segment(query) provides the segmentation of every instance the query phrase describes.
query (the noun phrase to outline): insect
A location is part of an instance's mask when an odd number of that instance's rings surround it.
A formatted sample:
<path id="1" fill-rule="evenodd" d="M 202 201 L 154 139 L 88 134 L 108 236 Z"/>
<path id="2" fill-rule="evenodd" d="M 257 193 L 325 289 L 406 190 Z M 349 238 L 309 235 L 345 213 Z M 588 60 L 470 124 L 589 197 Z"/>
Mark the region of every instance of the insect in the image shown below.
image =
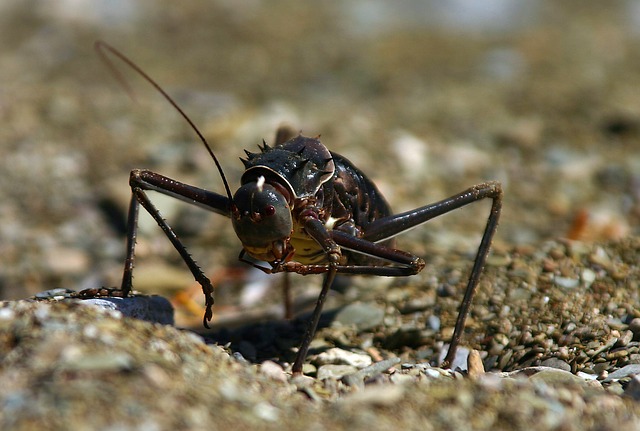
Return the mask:
<path id="1" fill-rule="evenodd" d="M 468 313 L 499 221 L 503 193 L 500 183 L 494 181 L 478 184 L 443 200 L 398 214 L 393 214 L 388 204 L 373 182 L 346 158 L 330 151 L 319 139 L 300 135 L 292 136 L 284 129 L 280 130 L 273 147 L 264 142 L 256 154 L 245 150 L 244 168 L 240 187 L 233 195 L 218 159 L 206 140 L 186 114 L 160 86 L 133 62 L 110 45 L 100 41 L 95 43 L 97 51 L 113 71 L 107 52 L 117 57 L 154 86 L 191 126 L 216 164 L 226 191 L 222 194 L 185 184 L 148 170 L 132 170 L 130 178 L 132 193 L 128 215 L 126 256 L 121 289 L 124 296 L 131 292 L 139 209 L 141 205 L 155 220 L 176 249 L 203 290 L 206 300 L 203 323 L 206 327 L 213 315 L 214 289 L 210 281 L 183 246 L 175 233 L 148 197 L 147 191 L 156 191 L 199 206 L 229 218 L 243 248 L 238 258 L 268 273 L 325 274 L 322 288 L 292 368 L 294 374 L 300 373 L 316 330 L 326 296 L 337 274 L 363 274 L 383 276 L 411 276 L 421 271 L 426 263 L 420 257 L 395 248 L 394 237 L 439 216 L 477 201 L 491 199 L 492 203 L 485 229 L 470 274 L 450 345 L 442 366 L 450 366 L 461 338 Z"/>

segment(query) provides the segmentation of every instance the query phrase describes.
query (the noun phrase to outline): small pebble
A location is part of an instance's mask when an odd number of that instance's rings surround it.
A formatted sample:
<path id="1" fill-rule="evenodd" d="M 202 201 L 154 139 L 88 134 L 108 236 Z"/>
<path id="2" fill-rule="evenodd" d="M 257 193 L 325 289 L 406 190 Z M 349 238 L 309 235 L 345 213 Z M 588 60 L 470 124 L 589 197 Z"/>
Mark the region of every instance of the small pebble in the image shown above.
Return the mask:
<path id="1" fill-rule="evenodd" d="M 259 418 L 266 421 L 270 422 L 274 422 L 278 420 L 280 416 L 280 410 L 269 403 L 265 401 L 258 403 L 253 407 L 253 413 Z"/>
<path id="2" fill-rule="evenodd" d="M 441 322 L 439 317 L 435 315 L 429 315 L 427 319 L 427 324 L 429 328 L 435 330 L 433 331 L 438 331 L 440 330 Z"/>
<path id="3" fill-rule="evenodd" d="M 9 321 L 14 319 L 15 317 L 15 313 L 12 309 L 8 308 L 0 308 L 0 320 L 5 320 Z"/>
<path id="4" fill-rule="evenodd" d="M 259 369 L 260 373 L 274 380 L 285 382 L 287 381 L 287 376 L 282 367 L 273 361 L 268 360 L 261 363 Z"/>
<path id="5" fill-rule="evenodd" d="M 476 379 L 485 372 L 482 360 L 480 354 L 477 350 L 473 349 L 469 353 L 467 360 L 468 374 L 469 378 Z"/>
<path id="6" fill-rule="evenodd" d="M 327 364 L 319 367 L 317 371 L 317 380 L 333 379 L 338 380 L 346 375 L 351 374 L 357 371 L 356 367 L 349 365 L 343 365 Z"/>
<path id="7" fill-rule="evenodd" d="M 337 365 L 349 365 L 358 368 L 363 368 L 371 365 L 373 361 L 369 355 L 351 352 L 340 348 L 332 348 L 318 355 L 315 362 L 320 365 L 332 364 Z"/>
<path id="8" fill-rule="evenodd" d="M 453 373 L 449 370 L 444 370 L 440 368 L 432 367 L 424 367 L 423 370 L 424 375 L 432 379 L 439 379 L 443 377 L 448 377 L 452 376 Z"/>
<path id="9" fill-rule="evenodd" d="M 593 283 L 596 279 L 596 273 L 592 270 L 588 268 L 585 268 L 582 272 L 580 277 L 582 282 L 585 287 L 589 288 Z"/>
<path id="10" fill-rule="evenodd" d="M 569 289 L 571 289 L 575 288 L 580 285 L 580 281 L 579 279 L 557 276 L 555 277 L 554 278 L 554 284 L 559 287 Z"/>
<path id="11" fill-rule="evenodd" d="M 640 364 L 629 364 L 613 372 L 609 373 L 607 377 L 604 379 L 604 383 L 619 380 L 631 376 L 640 375 Z"/>

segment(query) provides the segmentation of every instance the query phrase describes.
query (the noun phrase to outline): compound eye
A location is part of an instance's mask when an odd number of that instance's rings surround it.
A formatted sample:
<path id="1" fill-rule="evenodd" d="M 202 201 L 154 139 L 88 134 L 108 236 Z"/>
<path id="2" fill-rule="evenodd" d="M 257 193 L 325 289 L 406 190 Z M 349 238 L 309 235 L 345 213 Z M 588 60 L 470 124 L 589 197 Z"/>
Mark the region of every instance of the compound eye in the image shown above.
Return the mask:
<path id="1" fill-rule="evenodd" d="M 276 210 L 274 206 L 272 205 L 268 205 L 263 208 L 263 215 L 266 216 L 273 216 L 276 212 Z"/>

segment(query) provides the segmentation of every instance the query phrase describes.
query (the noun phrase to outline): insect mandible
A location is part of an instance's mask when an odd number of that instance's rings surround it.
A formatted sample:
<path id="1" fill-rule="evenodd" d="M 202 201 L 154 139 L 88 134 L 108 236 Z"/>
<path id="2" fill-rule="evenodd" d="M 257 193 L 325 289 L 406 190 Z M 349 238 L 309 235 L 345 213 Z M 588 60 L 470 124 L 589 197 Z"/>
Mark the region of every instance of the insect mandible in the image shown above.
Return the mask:
<path id="1" fill-rule="evenodd" d="M 233 227 L 243 246 L 239 259 L 269 273 L 325 274 L 322 288 L 292 368 L 294 374 L 300 373 L 316 330 L 326 296 L 337 274 L 363 274 L 385 276 L 409 276 L 419 273 L 426 263 L 420 257 L 395 248 L 394 237 L 439 216 L 477 201 L 491 199 L 492 203 L 485 229 L 472 267 L 450 344 L 442 366 L 447 368 L 452 363 L 464 329 L 464 325 L 499 221 L 503 195 L 501 184 L 495 181 L 481 183 L 440 201 L 398 214 L 393 214 L 388 204 L 372 181 L 343 156 L 329 151 L 319 139 L 299 135 L 293 136 L 284 129 L 279 130 L 274 147 L 264 142 L 258 153 L 246 152 L 240 187 L 233 196 L 219 161 L 206 140 L 191 120 L 166 92 L 138 66 L 117 50 L 104 42 L 98 41 L 94 47 L 121 81 L 120 76 L 107 57 L 106 52 L 116 56 L 154 86 L 193 128 L 214 161 L 224 184 L 225 195 L 182 183 L 151 171 L 135 169 L 130 174 L 131 198 L 128 215 L 126 256 L 121 287 L 123 296 L 131 293 L 139 208 L 144 207 L 159 225 L 180 255 L 203 290 L 206 300 L 203 323 L 206 327 L 213 315 L 214 290 L 211 282 L 186 250 L 173 230 L 147 196 L 147 191 L 156 191 L 202 207 L 231 219 Z M 269 265 L 264 266 L 245 259 L 246 255 Z"/>

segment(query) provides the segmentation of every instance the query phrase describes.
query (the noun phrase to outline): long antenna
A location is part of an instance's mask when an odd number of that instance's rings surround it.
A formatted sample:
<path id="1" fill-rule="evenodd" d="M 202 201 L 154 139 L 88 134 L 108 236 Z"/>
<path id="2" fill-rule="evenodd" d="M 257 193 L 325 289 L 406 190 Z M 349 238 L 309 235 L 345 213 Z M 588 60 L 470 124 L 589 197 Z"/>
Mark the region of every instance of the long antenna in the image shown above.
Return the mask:
<path id="1" fill-rule="evenodd" d="M 192 121 L 174 100 L 164 91 L 162 87 L 136 64 L 121 52 L 105 42 L 99 40 L 95 42 L 94 46 L 98 54 L 114 76 L 124 88 L 131 98 L 135 99 L 131 89 L 126 80 L 105 53 L 107 51 L 114 55 L 130 67 L 149 83 L 175 108 L 191 127 L 200 139 L 214 161 L 222 179 L 230 204 L 234 203 L 232 196 L 226 177 L 218 160 L 210 146 L 205 138 Z"/>

